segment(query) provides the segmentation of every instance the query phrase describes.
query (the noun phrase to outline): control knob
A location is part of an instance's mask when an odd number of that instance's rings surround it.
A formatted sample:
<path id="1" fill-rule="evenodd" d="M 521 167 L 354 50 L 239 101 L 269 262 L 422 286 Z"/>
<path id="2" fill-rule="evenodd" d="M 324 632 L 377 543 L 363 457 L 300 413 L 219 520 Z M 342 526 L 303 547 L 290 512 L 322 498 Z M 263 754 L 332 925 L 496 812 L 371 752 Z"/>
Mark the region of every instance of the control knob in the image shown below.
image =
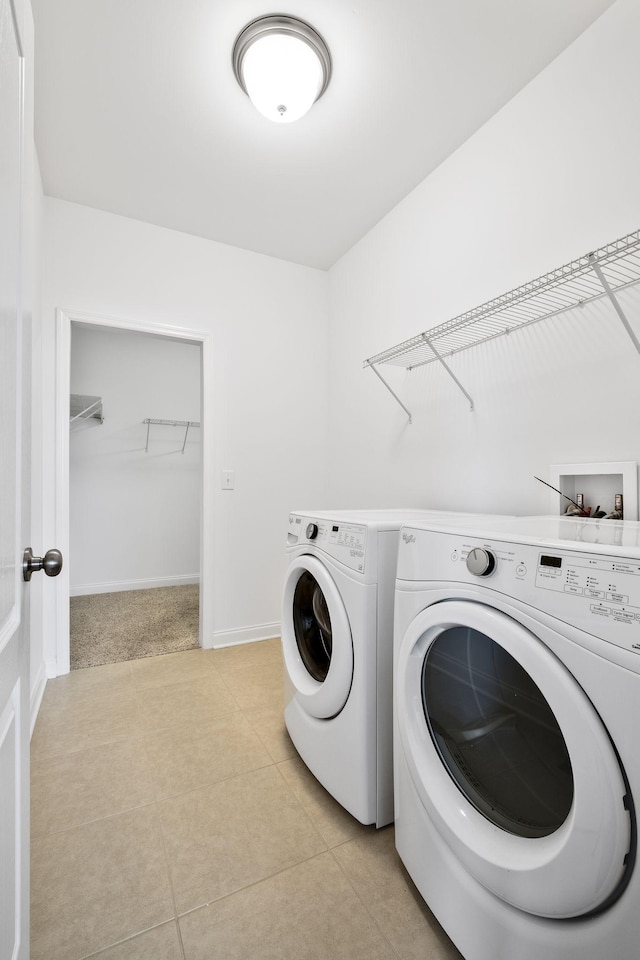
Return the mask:
<path id="1" fill-rule="evenodd" d="M 475 547 L 467 555 L 466 562 L 469 572 L 476 576 L 485 577 L 491 574 L 495 568 L 496 564 L 496 559 L 494 554 L 485 548 Z"/>
<path id="2" fill-rule="evenodd" d="M 317 524 L 313 523 L 308 523 L 306 530 L 306 536 L 308 540 L 312 540 L 316 538 L 318 534 L 318 528 Z"/>

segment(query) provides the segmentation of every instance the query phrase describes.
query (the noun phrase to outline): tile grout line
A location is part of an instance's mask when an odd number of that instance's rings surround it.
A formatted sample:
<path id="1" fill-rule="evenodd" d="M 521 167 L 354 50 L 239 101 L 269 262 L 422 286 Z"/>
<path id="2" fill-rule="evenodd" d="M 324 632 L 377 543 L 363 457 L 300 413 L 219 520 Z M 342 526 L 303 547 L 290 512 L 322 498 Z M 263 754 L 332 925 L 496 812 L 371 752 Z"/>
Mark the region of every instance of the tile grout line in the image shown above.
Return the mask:
<path id="1" fill-rule="evenodd" d="M 334 854 L 335 850 L 354 841 L 352 840 L 347 840 L 342 843 L 337 845 L 329 850 L 333 860 L 337 866 L 348 885 L 362 906 L 381 936 L 388 945 L 393 955 L 399 960 L 403 959 L 396 949 L 386 933 L 379 924 L 375 916 L 369 909 L 367 904 L 350 879 L 339 860 Z"/>
<path id="2" fill-rule="evenodd" d="M 219 896 L 190 908 L 177 916 L 178 925 L 180 920 L 193 914 L 214 904 L 220 903 L 246 891 L 261 885 L 277 877 L 285 874 L 303 865 L 325 856 L 331 852 L 328 849 L 305 858 L 297 863 L 286 866 L 267 874 L 244 885 Z"/>
<path id="3" fill-rule="evenodd" d="M 180 928 L 176 894 L 171 869 L 168 853 L 166 839 L 159 808 L 159 801 L 155 799 L 154 804 L 156 810 L 157 820 L 161 838 L 166 870 L 173 908 L 174 916 L 174 920 L 176 924 L 180 948 L 182 955 L 182 960 L 185 960 L 185 953 L 181 930 Z"/>
<path id="4" fill-rule="evenodd" d="M 326 852 L 331 849 L 328 842 L 318 827 L 313 821 L 309 813 L 291 785 L 287 780 L 280 768 L 281 764 L 289 761 L 279 761 L 274 763 L 279 775 L 293 798 L 300 808 L 307 821 L 311 827 L 319 837 L 326 847 Z M 313 859 L 313 856 L 304 859 L 308 860 Z"/>
<path id="5" fill-rule="evenodd" d="M 182 942 L 176 917 L 168 920 L 162 921 L 132 935 L 124 938 L 100 949 L 99 951 L 86 954 L 76 960 L 97 960 L 107 952 L 114 948 L 130 942 L 143 935 L 151 931 L 171 923 L 175 924 L 178 931 L 179 942 L 182 949 Z M 183 955 L 181 960 L 185 960 L 184 955 L 184 949 L 182 951 Z"/>

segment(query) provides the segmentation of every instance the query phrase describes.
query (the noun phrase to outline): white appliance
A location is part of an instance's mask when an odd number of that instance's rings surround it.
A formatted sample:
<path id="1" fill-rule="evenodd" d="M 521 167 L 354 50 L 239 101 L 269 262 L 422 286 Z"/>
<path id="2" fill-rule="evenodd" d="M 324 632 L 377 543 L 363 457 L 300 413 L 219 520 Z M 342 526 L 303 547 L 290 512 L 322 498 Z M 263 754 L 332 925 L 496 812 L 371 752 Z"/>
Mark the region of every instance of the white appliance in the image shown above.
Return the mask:
<path id="1" fill-rule="evenodd" d="M 633 960 L 640 951 L 640 870 L 636 862 L 636 807 L 640 798 L 640 523 L 539 517 L 468 524 L 464 531 L 441 524 L 403 529 L 399 549 L 394 628 L 394 716 L 396 847 L 418 890 L 466 960 Z"/>
<path id="2" fill-rule="evenodd" d="M 284 582 L 282 620 L 282 643 L 285 667 L 285 722 L 292 741 L 304 762 L 329 793 L 361 823 L 382 826 L 393 821 L 392 692 L 393 602 L 399 529 L 403 523 L 437 517 L 456 522 L 461 515 L 425 510 L 357 510 L 349 511 L 291 513 L 289 517 L 287 540 L 288 567 Z"/>

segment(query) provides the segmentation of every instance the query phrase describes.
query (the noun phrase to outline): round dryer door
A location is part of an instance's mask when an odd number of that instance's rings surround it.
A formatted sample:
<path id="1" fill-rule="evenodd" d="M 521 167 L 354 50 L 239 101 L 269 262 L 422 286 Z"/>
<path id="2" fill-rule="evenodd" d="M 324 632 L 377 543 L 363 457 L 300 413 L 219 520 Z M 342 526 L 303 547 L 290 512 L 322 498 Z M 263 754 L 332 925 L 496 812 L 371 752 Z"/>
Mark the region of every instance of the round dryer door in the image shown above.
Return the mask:
<path id="1" fill-rule="evenodd" d="M 548 629 L 540 626 L 538 637 L 508 615 L 479 603 L 453 600 L 433 604 L 416 617 L 399 643 L 395 693 L 398 729 L 402 747 L 416 791 L 438 831 L 472 876 L 501 899 L 531 914 L 553 918 L 581 917 L 602 907 L 621 886 L 632 841 L 631 815 L 626 807 L 626 783 L 615 750 L 596 710 L 573 676 L 543 642 Z"/>
<path id="2" fill-rule="evenodd" d="M 324 565 L 314 556 L 301 556 L 290 565 L 285 578 L 282 623 L 282 644 L 286 670 L 296 693 L 296 698 L 307 713 L 319 718 L 330 718 L 338 714 L 346 703 L 352 683 L 353 667 L 353 646 L 348 616 L 337 586 Z"/>

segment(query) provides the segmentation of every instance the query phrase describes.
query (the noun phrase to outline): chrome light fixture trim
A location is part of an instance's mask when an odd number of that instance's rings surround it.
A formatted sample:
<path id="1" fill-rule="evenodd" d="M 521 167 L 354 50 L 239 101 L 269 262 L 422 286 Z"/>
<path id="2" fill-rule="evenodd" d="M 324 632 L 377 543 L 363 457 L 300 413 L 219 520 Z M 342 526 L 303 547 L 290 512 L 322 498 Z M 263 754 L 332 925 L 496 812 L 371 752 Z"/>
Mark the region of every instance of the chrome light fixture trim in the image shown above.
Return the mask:
<path id="1" fill-rule="evenodd" d="M 270 36 L 289 36 L 307 44 L 316 55 L 321 69 L 321 79 L 318 91 L 312 103 L 316 101 L 322 96 L 330 81 L 332 70 L 331 56 L 327 44 L 319 33 L 307 22 L 295 17 L 281 14 L 275 14 L 257 18 L 252 21 L 240 32 L 234 44 L 232 58 L 234 75 L 243 91 L 250 97 L 244 77 L 243 62 L 250 47 L 257 41 Z"/>

